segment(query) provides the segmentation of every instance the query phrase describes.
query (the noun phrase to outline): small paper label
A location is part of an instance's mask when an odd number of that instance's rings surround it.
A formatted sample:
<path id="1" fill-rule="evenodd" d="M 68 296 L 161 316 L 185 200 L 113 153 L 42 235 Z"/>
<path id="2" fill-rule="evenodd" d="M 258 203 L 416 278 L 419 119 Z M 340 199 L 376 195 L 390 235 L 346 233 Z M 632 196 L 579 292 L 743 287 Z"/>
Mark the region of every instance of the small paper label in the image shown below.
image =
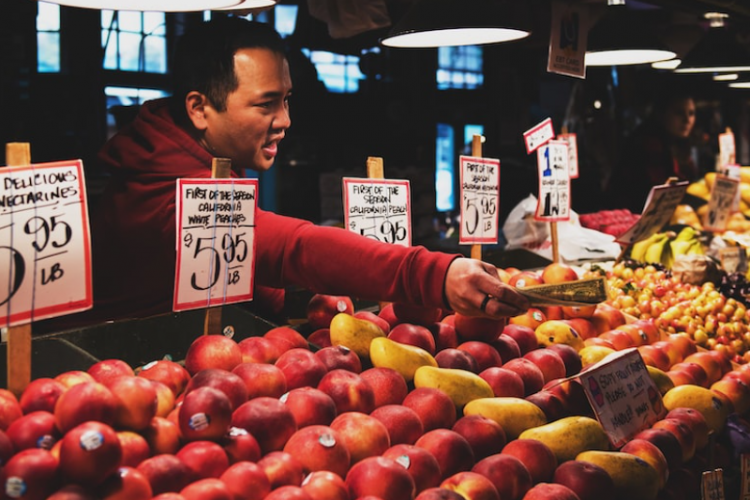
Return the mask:
<path id="1" fill-rule="evenodd" d="M 80 438 L 79 443 L 81 448 L 87 451 L 93 451 L 97 449 L 103 445 L 104 441 L 104 436 L 100 432 L 93 430 L 83 433 Z"/>
<path id="2" fill-rule="evenodd" d="M 8 497 L 13 498 L 21 498 L 25 494 L 27 489 L 25 481 L 21 477 L 13 476 L 6 479 L 5 486 L 5 493 Z"/>
<path id="3" fill-rule="evenodd" d="M 530 154 L 549 141 L 555 138 L 555 134 L 551 118 L 547 118 L 534 127 L 526 131 L 523 135 L 526 146 L 527 153 Z"/>
<path id="4" fill-rule="evenodd" d="M 196 413 L 189 418 L 188 422 L 188 426 L 193 430 L 198 431 L 204 430 L 209 427 L 210 421 L 210 416 L 205 413 Z"/>

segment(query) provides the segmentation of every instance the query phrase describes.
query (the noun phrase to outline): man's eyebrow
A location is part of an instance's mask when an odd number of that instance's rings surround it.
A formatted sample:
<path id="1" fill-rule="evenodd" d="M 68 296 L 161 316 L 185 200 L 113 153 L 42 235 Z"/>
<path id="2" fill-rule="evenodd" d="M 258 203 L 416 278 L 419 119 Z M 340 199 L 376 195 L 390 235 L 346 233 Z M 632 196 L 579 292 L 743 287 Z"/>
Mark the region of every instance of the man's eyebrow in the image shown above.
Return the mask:
<path id="1" fill-rule="evenodd" d="M 272 99 L 276 98 L 283 97 L 292 93 L 292 89 L 289 89 L 289 90 L 285 92 L 281 91 L 270 91 L 264 92 L 261 96 L 261 98 L 266 99 Z"/>

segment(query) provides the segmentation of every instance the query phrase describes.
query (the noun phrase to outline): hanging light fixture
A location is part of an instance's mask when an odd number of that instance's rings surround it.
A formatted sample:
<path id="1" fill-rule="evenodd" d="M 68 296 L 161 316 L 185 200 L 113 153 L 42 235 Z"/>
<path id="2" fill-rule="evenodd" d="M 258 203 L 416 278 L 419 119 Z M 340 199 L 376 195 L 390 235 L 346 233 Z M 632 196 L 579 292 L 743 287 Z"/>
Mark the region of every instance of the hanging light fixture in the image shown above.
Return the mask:
<path id="1" fill-rule="evenodd" d="M 239 10 L 262 9 L 271 7 L 276 4 L 276 0 L 241 0 L 239 4 L 227 6 L 216 9 L 217 10 Z"/>
<path id="2" fill-rule="evenodd" d="M 704 15 L 709 22 L 709 28 L 706 34 L 696 46 L 687 53 L 682 62 L 675 70 L 676 73 L 712 73 L 746 71 L 750 71 L 750 53 L 733 39 L 732 33 L 726 26 L 727 14 L 711 12 Z"/>
<path id="3" fill-rule="evenodd" d="M 622 65 L 645 64 L 668 60 L 675 57 L 676 53 L 668 49 L 647 30 L 644 30 L 637 16 L 626 7 L 625 0 L 608 0 L 608 6 L 602 19 L 593 26 L 588 35 L 588 47 L 585 58 L 585 66 L 613 66 Z"/>
<path id="4" fill-rule="evenodd" d="M 381 42 L 383 46 L 405 48 L 432 48 L 444 46 L 478 45 L 511 41 L 527 37 L 530 33 L 529 29 L 521 25 L 507 4 L 498 0 L 472 0 L 468 2 L 459 0 L 415 0 L 412 6 Z"/>
<path id="5" fill-rule="evenodd" d="M 228 7 L 234 8 L 243 0 L 44 0 L 62 6 L 102 10 L 135 11 L 168 12 L 187 12 L 220 9 Z M 252 8 L 261 3 L 268 4 L 267 0 L 244 0 L 243 5 L 250 2 L 254 5 L 243 8 Z"/>
<path id="6" fill-rule="evenodd" d="M 681 64 L 681 59 L 676 58 L 651 63 L 651 67 L 655 69 L 668 70 L 673 70 Z"/>

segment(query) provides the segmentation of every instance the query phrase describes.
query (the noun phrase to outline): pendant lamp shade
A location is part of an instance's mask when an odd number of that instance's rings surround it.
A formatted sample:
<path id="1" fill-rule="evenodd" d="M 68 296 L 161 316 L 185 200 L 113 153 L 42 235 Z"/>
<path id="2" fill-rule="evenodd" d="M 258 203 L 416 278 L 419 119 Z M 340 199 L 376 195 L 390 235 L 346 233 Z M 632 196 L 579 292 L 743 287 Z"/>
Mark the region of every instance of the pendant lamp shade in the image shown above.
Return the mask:
<path id="1" fill-rule="evenodd" d="M 213 0 L 44 0 L 61 6 L 103 10 L 134 11 L 167 12 L 188 12 L 219 9 L 224 8 L 238 8 L 242 2 L 242 8 L 268 7 L 269 0 Z"/>
<path id="2" fill-rule="evenodd" d="M 447 46 L 476 45 L 505 42 L 524 38 L 530 34 L 530 29 L 522 25 L 515 12 L 504 0 L 414 0 L 413 5 L 395 25 L 387 36 L 381 40 L 381 44 L 389 47 L 412 48 L 430 48 Z"/>
<path id="3" fill-rule="evenodd" d="M 234 10 L 257 9 L 268 8 L 274 6 L 277 2 L 274 0 L 241 0 L 240 4 L 232 5 L 226 7 L 222 7 L 215 10 Z"/>
<path id="4" fill-rule="evenodd" d="M 675 57 L 676 53 L 667 48 L 647 29 L 643 28 L 643 19 L 639 18 L 638 13 L 627 8 L 624 3 L 611 3 L 607 8 L 603 17 L 593 26 L 588 35 L 588 46 L 585 58 L 585 66 L 609 66 L 645 64 L 668 60 Z"/>
<path id="5" fill-rule="evenodd" d="M 750 71 L 750 53 L 734 39 L 732 32 L 722 22 L 710 28 L 696 46 L 687 53 L 682 62 L 675 70 L 676 73 L 712 73 L 746 71 Z"/>

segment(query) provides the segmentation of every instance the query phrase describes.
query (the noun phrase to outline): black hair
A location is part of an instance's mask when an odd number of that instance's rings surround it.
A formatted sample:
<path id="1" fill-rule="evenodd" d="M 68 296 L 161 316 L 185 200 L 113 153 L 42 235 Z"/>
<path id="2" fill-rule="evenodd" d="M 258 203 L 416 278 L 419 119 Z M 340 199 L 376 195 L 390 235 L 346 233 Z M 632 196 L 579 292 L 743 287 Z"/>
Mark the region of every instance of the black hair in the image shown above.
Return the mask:
<path id="1" fill-rule="evenodd" d="M 220 17 L 197 25 L 187 30 L 177 43 L 173 60 L 173 112 L 176 119 L 185 119 L 184 99 L 187 94 L 193 91 L 197 91 L 205 95 L 217 110 L 222 111 L 226 108 L 226 101 L 228 94 L 237 89 L 238 81 L 234 71 L 234 55 L 238 50 L 248 48 L 264 48 L 280 54 L 285 54 L 285 47 L 282 38 L 270 25 L 237 17 Z"/>

